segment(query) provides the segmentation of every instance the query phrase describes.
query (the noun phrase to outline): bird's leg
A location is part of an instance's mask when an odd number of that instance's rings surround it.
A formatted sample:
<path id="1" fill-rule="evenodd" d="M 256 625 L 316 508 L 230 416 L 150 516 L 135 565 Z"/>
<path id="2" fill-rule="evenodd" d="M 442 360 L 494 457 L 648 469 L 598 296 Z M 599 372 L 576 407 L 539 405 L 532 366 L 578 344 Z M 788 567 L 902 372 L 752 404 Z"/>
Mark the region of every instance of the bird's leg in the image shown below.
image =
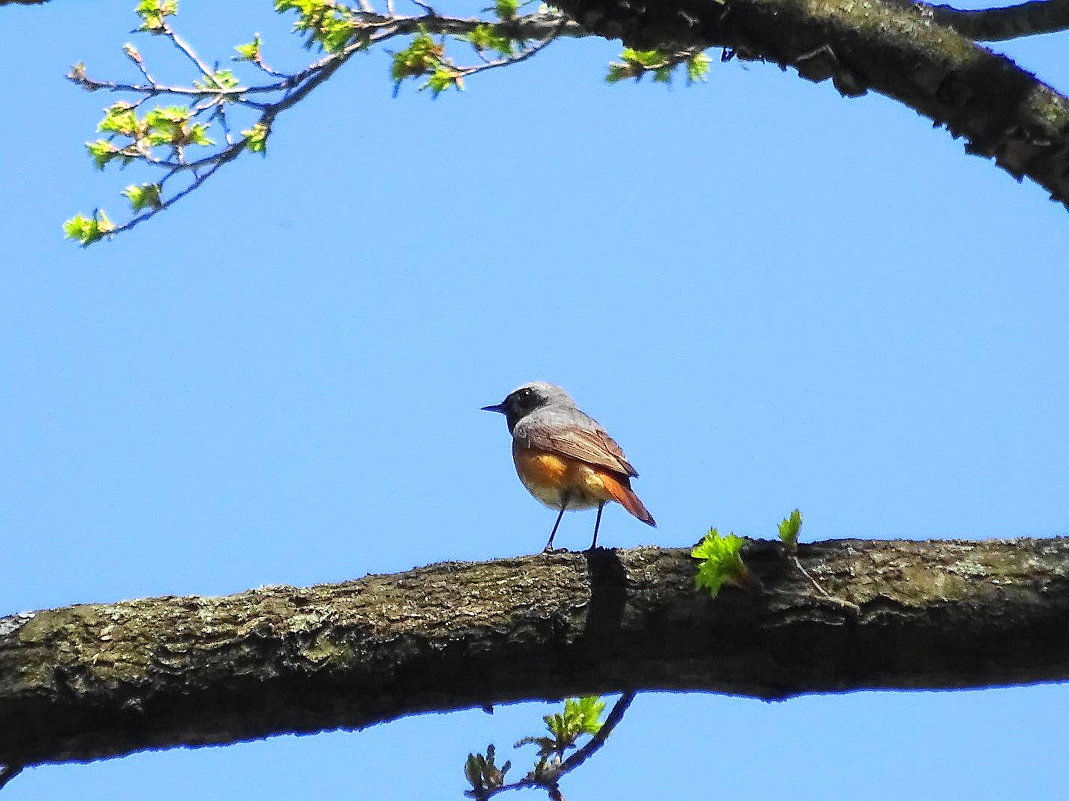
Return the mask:
<path id="1" fill-rule="evenodd" d="M 542 553 L 548 552 L 553 550 L 552 546 L 555 535 L 567 506 L 569 499 L 569 494 L 566 492 L 561 495 L 561 508 L 552 530 L 548 541 Z"/>
<path id="2" fill-rule="evenodd" d="M 606 501 L 601 501 L 599 504 L 595 523 L 593 539 L 589 550 L 593 550 L 596 548 L 596 544 L 602 513 Z"/>

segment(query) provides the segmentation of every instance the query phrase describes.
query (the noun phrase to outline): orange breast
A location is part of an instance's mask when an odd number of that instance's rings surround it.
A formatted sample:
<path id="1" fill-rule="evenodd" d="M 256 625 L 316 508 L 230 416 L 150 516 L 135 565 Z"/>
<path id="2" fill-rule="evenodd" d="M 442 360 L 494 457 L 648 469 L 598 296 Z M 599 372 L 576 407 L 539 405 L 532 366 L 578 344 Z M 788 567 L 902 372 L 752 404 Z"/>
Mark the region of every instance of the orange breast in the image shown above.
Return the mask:
<path id="1" fill-rule="evenodd" d="M 600 470 L 576 459 L 547 451 L 526 448 L 513 444 L 513 457 L 517 472 L 523 484 L 537 499 L 554 508 L 560 508 L 563 495 L 568 492 L 568 509 L 590 508 L 613 498 L 606 488 Z"/>

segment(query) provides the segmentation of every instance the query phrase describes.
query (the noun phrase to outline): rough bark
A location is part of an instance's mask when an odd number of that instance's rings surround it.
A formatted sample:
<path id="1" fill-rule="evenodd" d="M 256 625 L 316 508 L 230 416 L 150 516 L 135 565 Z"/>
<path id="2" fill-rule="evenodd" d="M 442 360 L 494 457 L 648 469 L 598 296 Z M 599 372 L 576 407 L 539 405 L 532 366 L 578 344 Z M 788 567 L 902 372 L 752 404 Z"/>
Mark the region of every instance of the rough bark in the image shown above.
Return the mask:
<path id="1" fill-rule="evenodd" d="M 629 0 L 561 0 L 555 3 L 591 32 L 620 40 L 636 49 L 722 46 L 742 57 L 760 59 L 796 69 L 801 76 L 817 82 L 830 78 L 841 93 L 849 97 L 874 90 L 901 102 L 967 140 L 966 151 L 991 158 L 1018 180 L 1026 175 L 1047 189 L 1053 199 L 1069 206 L 1069 99 L 1004 57 L 982 47 L 960 33 L 935 21 L 936 13 L 930 5 L 878 0 L 681 0 L 648 3 Z"/>
<path id="2" fill-rule="evenodd" d="M 0 618 L 0 762 L 9 766 L 96 759 L 148 748 L 233 742 L 280 733 L 363 727 L 418 712 L 631 689 L 712 691 L 770 699 L 794 695 L 878 688 L 961 688 L 1069 679 L 1069 538 L 977 542 L 833 541 L 801 546 L 801 563 L 828 591 L 858 608 L 823 598 L 782 553 L 779 543 L 751 542 L 745 559 L 761 585 L 726 589 L 715 600 L 693 586 L 696 562 L 684 550 L 648 548 L 540 555 L 482 563 L 442 563 L 400 574 L 307 588 L 266 587 L 222 598 L 167 597 L 43 611 Z"/>

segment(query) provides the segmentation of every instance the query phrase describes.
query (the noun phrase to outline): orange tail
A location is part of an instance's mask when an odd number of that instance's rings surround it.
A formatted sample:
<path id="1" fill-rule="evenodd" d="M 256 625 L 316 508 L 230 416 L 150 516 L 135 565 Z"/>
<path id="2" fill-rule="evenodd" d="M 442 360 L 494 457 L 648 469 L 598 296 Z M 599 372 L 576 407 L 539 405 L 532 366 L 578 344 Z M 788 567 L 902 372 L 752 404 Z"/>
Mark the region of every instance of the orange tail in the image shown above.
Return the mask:
<path id="1" fill-rule="evenodd" d="M 653 517 L 630 487 L 629 479 L 623 477 L 622 481 L 614 476 L 600 473 L 605 488 L 615 501 L 619 503 L 631 514 L 643 522 L 656 528 L 656 523 Z"/>

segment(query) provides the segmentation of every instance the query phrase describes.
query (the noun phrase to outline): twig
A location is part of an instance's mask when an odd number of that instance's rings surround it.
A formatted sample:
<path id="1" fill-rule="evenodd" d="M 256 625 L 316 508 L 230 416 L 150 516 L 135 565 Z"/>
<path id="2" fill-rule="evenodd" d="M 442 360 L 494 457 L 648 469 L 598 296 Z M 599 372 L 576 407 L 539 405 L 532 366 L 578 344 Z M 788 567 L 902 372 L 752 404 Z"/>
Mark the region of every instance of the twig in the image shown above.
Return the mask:
<path id="1" fill-rule="evenodd" d="M 135 96 L 126 104 L 135 109 L 151 99 L 168 97 L 181 98 L 190 107 L 191 119 L 221 126 L 224 145 L 207 155 L 185 159 L 185 143 L 176 142 L 171 145 L 172 152 L 163 157 L 156 156 L 141 136 L 127 134 L 135 140 L 115 150 L 126 160 L 134 160 L 166 173 L 156 180 L 161 196 L 180 172 L 193 175 L 186 187 L 103 234 L 110 237 L 136 226 L 186 196 L 246 149 L 246 139 L 235 139 L 227 112 L 228 107 L 243 107 L 259 115 L 254 124 L 269 128 L 278 115 L 291 107 L 332 76 L 354 54 L 393 37 L 428 31 L 441 35 L 463 35 L 490 23 L 521 48 L 519 53 L 492 60 L 475 48 L 480 63 L 470 66 L 458 66 L 446 59 L 442 61 L 458 78 L 527 60 L 560 36 L 579 37 L 590 35 L 562 13 L 540 12 L 512 20 L 492 22 L 478 18 L 443 17 L 426 0 L 411 0 L 424 14 L 399 16 L 394 13 L 394 0 L 386 0 L 387 14 L 376 13 L 371 0 L 357 0 L 360 9 L 351 8 L 353 27 L 348 43 L 337 52 L 329 52 L 292 75 L 274 70 L 259 56 L 251 59 L 257 69 L 278 80 L 256 85 L 216 86 L 215 70 L 167 23 L 151 32 L 164 36 L 201 72 L 208 86 L 167 85 L 159 82 L 149 71 L 139 52 L 131 45 L 125 49 L 147 83 L 103 81 L 90 78 L 81 64 L 74 66 L 67 77 L 87 90 L 123 93 Z M 538 40 L 532 47 L 525 44 L 532 39 Z"/>
<path id="2" fill-rule="evenodd" d="M 546 790 L 551 800 L 563 798 L 558 787 L 560 779 L 581 765 L 603 747 L 611 733 L 620 722 L 636 695 L 635 691 L 629 691 L 622 694 L 617 700 L 605 721 L 591 739 L 554 769 L 547 770 L 545 774 L 538 776 L 531 774 L 521 780 L 494 787 L 483 787 L 464 793 L 477 801 L 487 801 L 497 794 L 512 790 L 538 788 Z"/>
<path id="3" fill-rule="evenodd" d="M 458 71 L 461 77 L 464 77 L 491 69 L 519 63 L 535 55 L 555 40 L 568 21 L 563 19 L 555 30 L 531 47 L 516 55 L 467 68 Z"/>
<path id="4" fill-rule="evenodd" d="M 972 39 L 979 41 L 1001 41 L 1028 36 L 1056 32 L 1069 29 L 1069 0 L 1032 0 L 1018 5 L 987 9 L 963 10 L 947 5 L 935 5 L 919 4 L 920 8 L 928 12 L 936 22 L 951 28 Z"/>
<path id="5" fill-rule="evenodd" d="M 796 555 L 792 553 L 788 555 L 797 568 L 809 581 L 813 586 L 822 596 L 828 600 L 850 609 L 857 613 L 861 611 L 858 605 L 853 603 L 829 594 L 815 578 L 804 568 Z"/>
<path id="6" fill-rule="evenodd" d="M 187 43 L 167 24 L 163 22 L 162 33 L 170 39 L 177 48 L 187 56 L 198 68 L 205 76 L 213 76 L 214 70 L 201 60 L 199 56 L 188 43 Z"/>

